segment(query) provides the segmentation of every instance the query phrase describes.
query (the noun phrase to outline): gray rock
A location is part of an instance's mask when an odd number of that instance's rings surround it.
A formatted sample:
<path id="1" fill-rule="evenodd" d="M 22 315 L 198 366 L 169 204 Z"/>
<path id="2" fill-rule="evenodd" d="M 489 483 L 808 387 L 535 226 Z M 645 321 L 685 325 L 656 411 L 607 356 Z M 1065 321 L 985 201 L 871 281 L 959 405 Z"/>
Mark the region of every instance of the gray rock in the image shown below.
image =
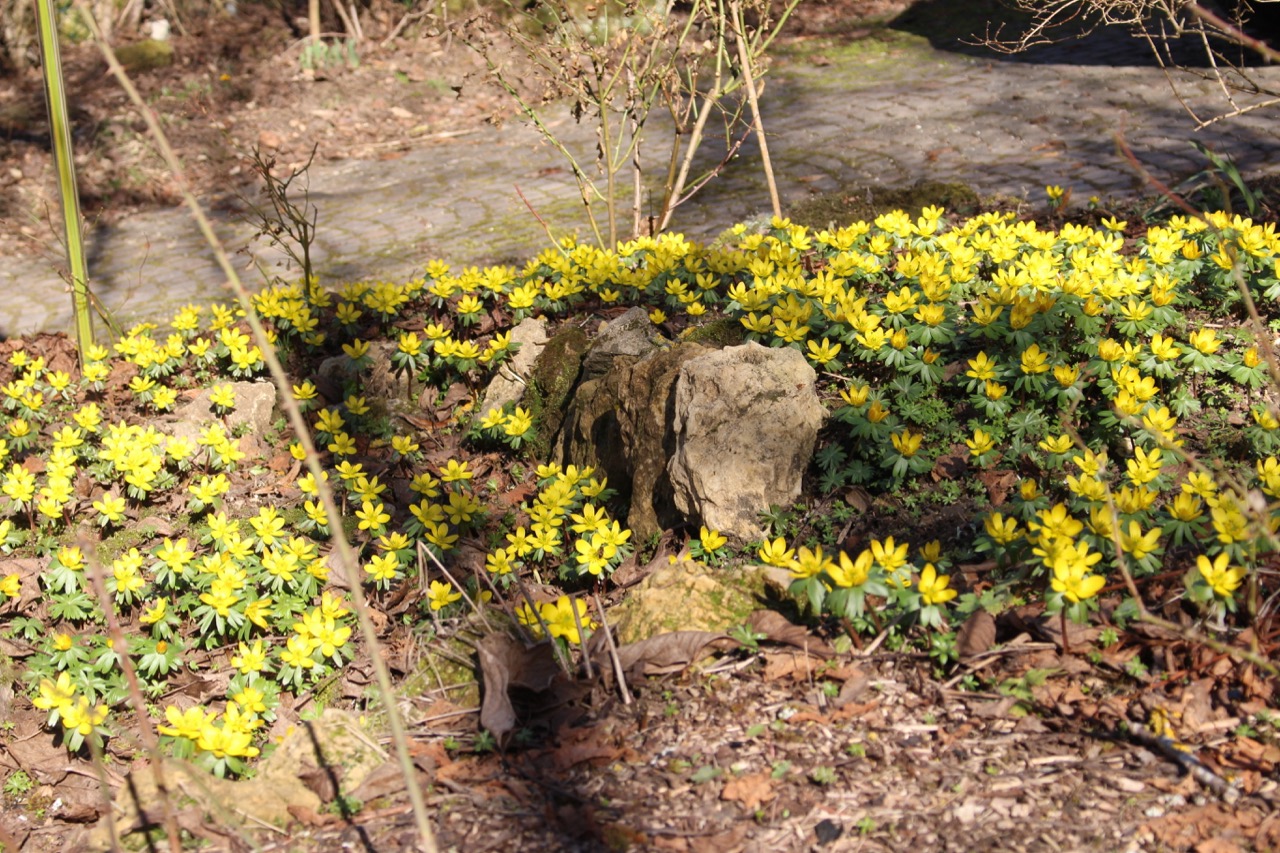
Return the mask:
<path id="1" fill-rule="evenodd" d="M 270 427 L 277 400 L 276 389 L 271 381 L 238 381 L 231 384 L 235 392 L 235 408 L 226 416 L 226 425 L 231 432 L 246 424 L 251 434 L 258 437 L 264 436 Z M 213 413 L 210 401 L 211 388 L 204 388 L 192 400 L 161 420 L 161 429 L 172 435 L 196 440 L 202 431 L 217 419 Z"/>
<path id="2" fill-rule="evenodd" d="M 500 409 L 509 404 L 518 404 L 522 400 L 535 364 L 548 340 L 547 325 L 545 318 L 525 318 L 511 331 L 510 341 L 519 346 L 514 356 L 500 367 L 489 383 L 477 412 L 481 417 L 494 408 Z"/>
<path id="3" fill-rule="evenodd" d="M 759 538 L 764 532 L 758 517 L 772 505 L 789 505 L 800 495 L 803 477 L 826 412 L 815 391 L 816 373 L 799 351 L 789 348 L 768 348 L 755 343 L 708 352 L 683 364 L 675 388 L 672 427 L 674 446 L 667 472 L 676 509 L 696 523 L 700 522 L 741 543 Z"/>
<path id="4" fill-rule="evenodd" d="M 581 378 L 583 382 L 602 377 L 620 356 L 638 360 L 659 350 L 660 346 L 655 340 L 657 333 L 645 310 L 640 307 L 633 307 L 606 325 L 594 339 L 584 358 Z"/>

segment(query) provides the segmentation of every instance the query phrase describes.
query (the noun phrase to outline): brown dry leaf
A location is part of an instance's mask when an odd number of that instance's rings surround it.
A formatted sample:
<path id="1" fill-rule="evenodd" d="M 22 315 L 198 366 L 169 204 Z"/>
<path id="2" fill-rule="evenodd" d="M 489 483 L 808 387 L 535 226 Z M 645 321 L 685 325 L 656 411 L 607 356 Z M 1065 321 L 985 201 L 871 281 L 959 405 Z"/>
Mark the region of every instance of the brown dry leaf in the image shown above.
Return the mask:
<path id="1" fill-rule="evenodd" d="M 1250 698 L 1262 700 L 1269 703 L 1275 694 L 1276 682 L 1274 678 L 1259 674 L 1251 663 L 1242 667 L 1240 671 L 1240 680 Z"/>
<path id="2" fill-rule="evenodd" d="M 591 762 L 607 763 L 622 758 L 627 751 L 609 742 L 609 735 L 601 727 L 594 726 L 571 731 L 572 740 L 566 741 L 550 752 L 551 763 L 557 772 L 562 772 L 579 764 Z"/>
<path id="3" fill-rule="evenodd" d="M 1017 473 L 1010 471 L 980 471 L 976 475 L 986 488 L 992 505 L 996 507 L 1003 505 L 1017 481 Z"/>
<path id="4" fill-rule="evenodd" d="M 454 407 L 470 398 L 472 392 L 465 383 L 459 382 L 451 385 L 447 390 L 444 397 L 434 406 L 437 419 L 447 419 L 452 416 Z"/>
<path id="5" fill-rule="evenodd" d="M 841 708 L 858 701 L 862 697 L 873 682 L 873 678 L 869 675 L 860 671 L 855 675 L 844 680 L 838 695 L 830 703 L 836 708 Z"/>
<path id="6" fill-rule="evenodd" d="M 934 481 L 957 479 L 967 475 L 968 469 L 967 461 L 968 453 L 953 452 L 939 456 L 931 472 L 931 476 Z"/>
<path id="7" fill-rule="evenodd" d="M 956 640 L 957 652 L 960 658 L 966 658 L 988 651 L 994 646 L 996 638 L 996 626 L 994 617 L 984 609 L 979 609 L 972 614 L 958 630 Z"/>
<path id="8" fill-rule="evenodd" d="M 508 692 L 510 686 L 520 686 L 539 693 L 550 686 L 558 671 L 549 644 L 543 643 L 528 649 L 508 635 L 495 633 L 484 638 L 476 645 L 485 688 L 480 717 L 480 726 L 492 733 L 495 738 L 501 739 L 516 726 L 516 716 Z"/>
<path id="9" fill-rule="evenodd" d="M 631 672 L 638 666 L 642 666 L 644 675 L 657 675 L 681 670 L 716 651 L 737 648 L 739 643 L 723 633 L 696 631 L 681 631 L 659 634 L 641 641 L 623 646 L 617 650 L 623 672 Z"/>
<path id="10" fill-rule="evenodd" d="M 822 659 L 797 652 L 783 652 L 774 654 L 764 654 L 765 666 L 763 677 L 766 682 L 776 681 L 788 677 L 800 680 L 806 680 L 811 679 L 822 664 Z"/>
<path id="11" fill-rule="evenodd" d="M 846 503 L 855 509 L 860 513 L 864 513 L 870 508 L 872 501 L 870 494 L 867 490 L 859 486 L 854 486 L 845 491 L 843 498 Z"/>
<path id="12" fill-rule="evenodd" d="M 834 648 L 816 637 L 805 627 L 790 622 L 782 614 L 772 610 L 756 610 L 749 616 L 748 623 L 752 631 L 758 634 L 764 634 L 767 640 L 795 647 L 823 657 L 833 657 L 836 653 Z"/>
<path id="13" fill-rule="evenodd" d="M 764 771 L 759 773 L 746 775 L 731 779 L 726 783 L 721 793 L 721 800 L 740 802 L 748 811 L 753 812 L 763 804 L 775 798 L 776 794 L 773 790 L 773 779 L 770 772 Z"/>

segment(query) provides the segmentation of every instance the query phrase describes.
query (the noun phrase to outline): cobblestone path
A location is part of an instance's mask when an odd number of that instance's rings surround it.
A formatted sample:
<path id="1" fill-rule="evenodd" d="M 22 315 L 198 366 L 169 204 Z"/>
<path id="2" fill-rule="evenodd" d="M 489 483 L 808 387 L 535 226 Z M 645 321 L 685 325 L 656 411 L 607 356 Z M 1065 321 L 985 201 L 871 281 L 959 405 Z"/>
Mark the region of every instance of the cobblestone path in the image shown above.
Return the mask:
<path id="1" fill-rule="evenodd" d="M 921 37 L 904 35 L 874 49 L 838 48 L 815 63 L 813 55 L 780 56 L 763 97 L 765 126 L 785 206 L 816 192 L 852 186 L 905 185 L 922 179 L 963 181 L 982 193 L 1002 193 L 1042 203 L 1046 183 L 1071 187 L 1078 202 L 1092 195 L 1131 195 L 1143 184 L 1115 144 L 1119 133 L 1156 178 L 1176 183 L 1207 165 L 1189 142 L 1194 138 L 1233 158 L 1246 174 L 1269 168 L 1280 148 L 1273 114 L 1265 110 L 1197 131 L 1144 44 L 1112 31 L 1016 57 L 938 49 Z M 519 263 L 548 239 L 515 190 L 553 226 L 579 221 L 581 205 L 569 171 L 532 129 L 514 122 L 410 150 L 397 160 L 320 163 L 311 172 L 312 199 L 320 209 L 317 266 L 326 282 L 419 275 L 428 259 L 440 257 L 455 265 L 499 261 Z M 96 296 L 122 321 L 170 315 L 178 305 L 229 298 L 222 275 L 183 208 L 142 213 L 90 234 L 91 268 Z M 0 334 L 71 329 L 69 297 L 50 260 L 21 256 L 0 262 Z M 748 144 L 720 178 L 678 212 L 675 229 L 702 238 L 767 209 L 768 200 L 754 144 Z M 595 143 L 588 129 L 564 116 L 555 126 L 589 160 Z M 1186 83 L 1182 95 L 1195 105 L 1220 105 L 1220 96 L 1209 83 Z M 250 231 L 225 217 L 217 225 L 232 249 L 243 250 Z M 1280 68 L 1264 68 L 1257 74 L 1280 83 Z M 249 268 L 248 254 L 241 252 L 237 263 Z"/>

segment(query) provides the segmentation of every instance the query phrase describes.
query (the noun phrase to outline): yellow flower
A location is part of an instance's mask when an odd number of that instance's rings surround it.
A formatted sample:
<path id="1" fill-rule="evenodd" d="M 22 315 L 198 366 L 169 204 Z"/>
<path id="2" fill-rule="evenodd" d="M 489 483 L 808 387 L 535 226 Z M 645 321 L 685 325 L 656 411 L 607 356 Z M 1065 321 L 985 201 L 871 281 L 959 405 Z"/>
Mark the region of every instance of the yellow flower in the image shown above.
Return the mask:
<path id="1" fill-rule="evenodd" d="M 1121 530 L 1121 542 L 1123 550 L 1135 560 L 1141 561 L 1157 549 L 1161 533 L 1160 528 L 1154 528 L 1144 534 L 1138 521 L 1130 521 L 1126 527 Z"/>
<path id="2" fill-rule="evenodd" d="M 164 618 L 167 607 L 167 599 L 159 598 L 152 604 L 144 608 L 139 620 L 143 624 L 150 625 L 160 621 Z"/>
<path id="3" fill-rule="evenodd" d="M 1038 447 L 1047 452 L 1055 454 L 1063 454 L 1067 452 L 1071 449 L 1073 442 L 1070 434 L 1063 434 L 1055 437 L 1047 437 L 1039 442 Z"/>
<path id="4" fill-rule="evenodd" d="M 981 429 L 975 429 L 972 439 L 968 439 L 964 442 L 969 447 L 971 456 L 975 458 L 979 458 L 990 452 L 994 449 L 994 439 L 990 434 Z"/>
<path id="5" fill-rule="evenodd" d="M 380 502 L 375 503 L 368 500 L 364 500 L 360 509 L 356 511 L 356 515 L 359 520 L 358 528 L 362 530 L 380 530 L 391 518 L 390 514 L 385 511 L 384 505 Z"/>
<path id="6" fill-rule="evenodd" d="M 779 537 L 771 542 L 767 538 L 758 552 L 759 560 L 768 565 L 784 568 L 788 568 L 794 556 L 794 551 L 787 548 L 785 538 Z"/>
<path id="7" fill-rule="evenodd" d="M 1030 375 L 1047 372 L 1050 368 L 1047 362 L 1048 355 L 1041 351 L 1037 344 L 1033 344 L 1021 353 L 1020 366 L 1023 373 Z"/>
<path id="8" fill-rule="evenodd" d="M 927 563 L 923 568 L 917 588 L 925 605 L 935 605 L 942 604 L 956 597 L 957 591 L 949 588 L 950 575 L 937 575 L 935 566 L 931 563 Z"/>
<path id="9" fill-rule="evenodd" d="M 1215 330 L 1211 329 L 1199 329 L 1189 334 L 1189 341 L 1196 350 L 1205 355 L 1210 355 L 1216 352 L 1222 346 L 1222 341 L 1217 338 Z"/>
<path id="10" fill-rule="evenodd" d="M 909 458 L 915 455 L 920 448 L 923 438 L 923 434 L 913 433 L 908 429 L 906 429 L 901 432 L 890 434 L 891 441 L 896 451 L 903 457 Z"/>
<path id="11" fill-rule="evenodd" d="M 455 482 L 465 480 L 470 480 L 474 475 L 466 461 L 460 463 L 455 459 L 449 459 L 440 473 L 440 479 L 445 482 Z"/>
<path id="12" fill-rule="evenodd" d="M 852 407 L 859 407 L 863 405 L 868 398 L 870 390 L 870 386 L 865 384 L 856 388 L 851 386 L 841 391 L 841 399 L 847 404 Z"/>
<path id="13" fill-rule="evenodd" d="M 0 583 L 0 594 L 13 599 L 19 598 L 21 594 L 21 575 L 14 573 L 4 576 Z"/>
<path id="14" fill-rule="evenodd" d="M 1222 598 L 1230 598 L 1243 580 L 1246 574 L 1245 570 L 1240 567 L 1228 567 L 1229 557 L 1227 553 L 1222 552 L 1211 562 L 1206 555 L 1199 555 L 1197 559 L 1197 568 L 1200 574 L 1216 595 Z"/>
<path id="15" fill-rule="evenodd" d="M 831 344 L 825 336 L 820 344 L 813 341 L 808 341 L 807 344 L 811 360 L 820 365 L 825 365 L 837 357 L 842 348 L 839 343 Z"/>
<path id="16" fill-rule="evenodd" d="M 61 720 L 66 731 L 74 730 L 82 736 L 87 737 L 92 734 L 95 728 L 104 722 L 108 714 L 108 707 L 104 704 L 91 706 L 87 697 L 81 695 L 76 702 L 65 707 L 61 711 Z"/>
<path id="17" fill-rule="evenodd" d="M 437 581 L 431 581 L 428 594 L 429 603 L 431 611 L 438 611 L 455 601 L 461 599 L 461 593 L 455 592 L 450 583 Z"/>
<path id="18" fill-rule="evenodd" d="M 32 704 L 37 708 L 44 710 L 56 710 L 60 712 L 70 706 L 75 694 L 75 690 L 71 682 L 70 673 L 63 671 L 57 677 L 56 682 L 49 679 L 41 679 L 39 687 L 39 696 L 32 700 Z"/>
<path id="19" fill-rule="evenodd" d="M 1053 367 L 1053 374 L 1055 379 L 1062 388 L 1070 388 L 1077 380 L 1079 376 L 1079 368 L 1069 365 L 1058 365 Z"/>
<path id="20" fill-rule="evenodd" d="M 1093 597 L 1105 586 L 1105 580 L 1102 576 L 1091 574 L 1078 575 L 1059 572 L 1055 572 L 1051 585 L 1054 590 L 1063 593 L 1068 600 L 1074 603 Z"/>
<path id="21" fill-rule="evenodd" d="M 727 543 L 727 538 L 722 535 L 718 531 L 712 530 L 703 525 L 700 529 L 700 534 L 699 539 L 704 553 L 712 553 L 718 550 Z"/>
<path id="22" fill-rule="evenodd" d="M 571 644 L 580 644 L 582 640 L 578 627 L 579 622 L 584 630 L 592 630 L 597 625 L 589 617 L 586 603 L 581 600 L 574 600 L 563 594 L 555 603 L 543 603 L 540 608 L 543 619 L 551 636 L 564 638 Z"/>
<path id="23" fill-rule="evenodd" d="M 870 550 L 864 549 L 855 560 L 851 560 L 845 552 L 840 551 L 838 564 L 828 567 L 827 572 L 838 587 L 849 588 L 859 586 L 868 580 L 874 559 Z"/>
<path id="24" fill-rule="evenodd" d="M 814 577 L 834 566 L 832 560 L 824 554 L 820 545 L 812 550 L 802 546 L 799 550 L 796 558 L 789 566 L 793 576 L 798 579 L 802 579 Z"/>
<path id="25" fill-rule="evenodd" d="M 906 564 L 908 556 L 909 547 L 907 543 L 896 544 L 893 537 L 889 536 L 883 542 L 874 539 L 871 544 L 871 552 L 876 563 L 887 573 L 891 574 Z"/>

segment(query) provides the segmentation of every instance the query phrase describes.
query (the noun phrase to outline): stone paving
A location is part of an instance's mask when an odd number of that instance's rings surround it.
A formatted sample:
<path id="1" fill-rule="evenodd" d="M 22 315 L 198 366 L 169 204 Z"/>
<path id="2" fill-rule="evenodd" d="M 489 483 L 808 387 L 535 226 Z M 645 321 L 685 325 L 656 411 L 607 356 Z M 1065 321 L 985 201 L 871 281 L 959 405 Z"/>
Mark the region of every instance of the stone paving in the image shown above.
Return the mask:
<path id="1" fill-rule="evenodd" d="M 816 192 L 854 186 L 902 186 L 922 179 L 963 181 L 981 193 L 1002 193 L 1041 204 L 1046 183 L 1071 187 L 1078 203 L 1091 195 L 1128 197 L 1144 189 L 1141 181 L 1116 147 L 1119 133 L 1156 178 L 1175 183 L 1207 166 L 1189 142 L 1193 138 L 1233 158 L 1245 174 L 1268 170 L 1280 148 L 1273 114 L 1265 109 L 1197 132 L 1145 45 L 1116 31 L 1101 31 L 1090 38 L 1017 56 L 934 48 L 919 36 L 900 34 L 873 49 L 837 47 L 816 63 L 812 54 L 781 55 L 769 76 L 762 102 L 766 130 L 784 206 Z M 316 258 L 323 280 L 402 279 L 421 273 L 427 261 L 439 257 L 455 265 L 500 262 L 517 264 L 549 243 L 515 187 L 553 228 L 571 228 L 583 221 L 576 186 L 557 154 L 529 127 L 513 122 L 450 140 L 425 144 L 394 160 L 320 163 L 311 170 L 312 200 L 320 210 Z M 89 242 L 94 293 L 120 321 L 169 316 L 181 304 L 229 299 L 224 278 L 184 209 L 149 211 L 92 231 Z M 70 299 L 50 260 L 18 256 L 0 261 L 0 335 L 71 329 Z M 704 238 L 768 209 L 768 198 L 754 142 L 747 144 L 722 176 L 678 212 L 673 229 Z M 595 148 L 591 131 L 564 116 L 553 123 L 586 160 Z M 1221 107 L 1221 95 L 1207 82 L 1185 81 L 1182 96 L 1197 106 Z M 216 222 L 222 238 L 235 250 L 243 250 L 251 231 L 225 216 Z M 234 256 L 249 283 L 261 282 L 246 252 Z M 1254 69 L 1274 85 L 1280 85 L 1280 68 Z M 278 255 L 258 250 L 258 262 L 278 262 Z"/>

